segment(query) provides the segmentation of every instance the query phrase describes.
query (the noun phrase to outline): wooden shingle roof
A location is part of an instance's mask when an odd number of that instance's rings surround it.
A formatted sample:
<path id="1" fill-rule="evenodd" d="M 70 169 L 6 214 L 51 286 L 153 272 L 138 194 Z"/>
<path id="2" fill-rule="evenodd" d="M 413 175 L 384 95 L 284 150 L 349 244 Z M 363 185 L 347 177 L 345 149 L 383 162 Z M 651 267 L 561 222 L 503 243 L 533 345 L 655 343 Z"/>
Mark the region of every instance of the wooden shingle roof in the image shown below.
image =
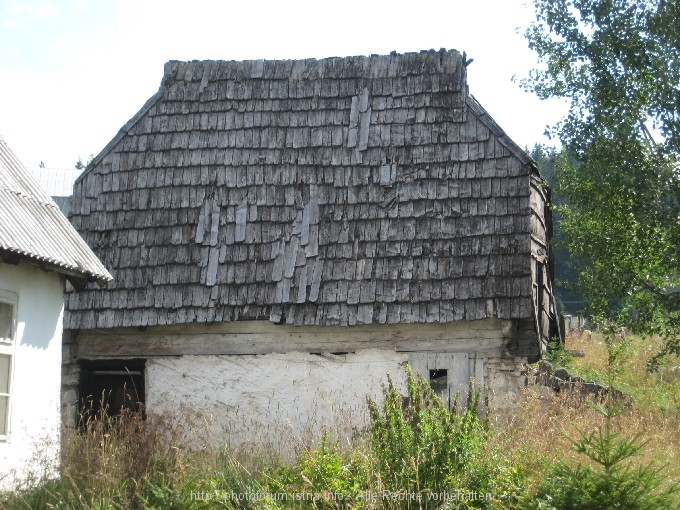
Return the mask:
<path id="1" fill-rule="evenodd" d="M 111 279 L 110 274 L 71 225 L 53 201 L 13 153 L 4 140 L 0 137 L 0 260 L 10 263 L 26 262 L 67 275 L 75 285 L 79 285 L 85 280 L 104 283 Z"/>
<path id="2" fill-rule="evenodd" d="M 72 222 L 115 275 L 107 287 L 69 295 L 65 328 L 80 329 L 259 319 L 302 325 L 445 322 L 485 318 L 522 319 L 531 318 L 530 177 L 536 166 L 503 132 L 467 90 L 466 71 L 458 51 L 443 51 L 400 55 L 280 61 L 218 61 L 168 62 L 160 89 L 90 165 L 75 185 Z"/>

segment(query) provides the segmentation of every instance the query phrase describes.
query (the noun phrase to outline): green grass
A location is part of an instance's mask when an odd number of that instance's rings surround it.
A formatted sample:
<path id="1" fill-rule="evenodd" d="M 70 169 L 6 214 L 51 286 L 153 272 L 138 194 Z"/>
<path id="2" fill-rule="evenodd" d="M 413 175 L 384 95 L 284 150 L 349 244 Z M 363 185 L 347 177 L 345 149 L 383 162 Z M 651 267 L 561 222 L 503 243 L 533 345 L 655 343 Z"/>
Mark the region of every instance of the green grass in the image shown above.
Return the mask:
<path id="1" fill-rule="evenodd" d="M 74 434 L 64 447 L 61 476 L 12 493 L 0 494 L 0 508 L 15 509 L 270 509 L 357 509 L 459 508 L 522 509 L 539 494 L 545 501 L 562 493 L 563 484 L 551 485 L 555 457 L 564 461 L 562 474 L 577 473 L 572 483 L 583 481 L 581 475 L 598 466 L 575 451 L 567 436 L 578 438 L 602 426 L 602 419 L 590 406 L 566 395 L 552 395 L 537 387 L 528 387 L 515 414 L 506 426 L 494 426 L 476 411 L 477 401 L 473 390 L 465 412 L 450 413 L 434 395 L 425 381 L 408 375 L 408 401 L 389 383 L 380 402 L 368 402 L 372 422 L 362 439 L 345 448 L 323 437 L 315 446 L 302 450 L 294 461 L 267 460 L 228 450 L 217 452 L 193 451 L 184 446 L 183 437 L 201 434 L 167 418 L 130 416 L 125 420 L 99 419 L 83 434 Z M 648 340 L 630 338 L 617 377 L 619 387 L 633 399 L 633 405 L 611 421 L 621 438 L 632 438 L 641 432 L 649 442 L 637 451 L 630 469 L 650 465 L 663 468 L 660 491 L 680 479 L 680 465 L 668 461 L 680 458 L 680 405 L 680 374 L 672 368 L 679 363 L 673 359 L 656 374 L 647 373 L 644 365 L 656 346 Z M 566 348 L 585 350 L 585 358 L 574 358 L 570 369 L 588 379 L 605 380 L 607 352 L 602 339 L 595 334 L 591 340 L 571 336 Z M 680 508 L 680 498 L 673 504 Z"/>
<path id="2" fill-rule="evenodd" d="M 680 414 L 680 361 L 676 357 L 666 359 L 657 372 L 647 371 L 647 361 L 661 348 L 661 341 L 655 338 L 643 338 L 632 335 L 621 341 L 624 345 L 621 367 L 616 376 L 616 387 L 632 398 L 638 410 L 661 414 L 666 417 Z M 585 336 L 573 335 L 568 338 L 566 349 L 584 349 L 588 355 L 582 358 L 572 358 L 572 371 L 587 380 L 605 381 L 607 369 L 607 352 L 604 338 L 596 333 L 590 340 Z"/>

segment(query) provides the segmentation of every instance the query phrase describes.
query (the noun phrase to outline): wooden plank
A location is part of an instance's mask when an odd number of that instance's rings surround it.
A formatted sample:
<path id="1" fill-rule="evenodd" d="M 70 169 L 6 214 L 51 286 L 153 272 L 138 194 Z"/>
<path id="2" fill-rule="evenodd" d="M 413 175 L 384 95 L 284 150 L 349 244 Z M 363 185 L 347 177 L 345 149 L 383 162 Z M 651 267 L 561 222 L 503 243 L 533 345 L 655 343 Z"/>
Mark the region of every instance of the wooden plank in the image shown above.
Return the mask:
<path id="1" fill-rule="evenodd" d="M 352 97 L 350 112 L 350 121 L 348 133 L 347 147 L 350 148 L 356 147 L 358 137 L 359 111 L 359 100 L 357 96 Z"/>
<path id="2" fill-rule="evenodd" d="M 348 136 L 347 147 L 350 148 L 356 147 L 357 142 L 358 138 L 358 128 L 354 127 L 350 127 L 348 131 Z"/>
<path id="3" fill-rule="evenodd" d="M 359 96 L 353 96 L 351 101 L 350 114 L 350 128 L 358 126 L 359 118 Z"/>
<path id="4" fill-rule="evenodd" d="M 203 241 L 206 230 L 206 224 L 205 226 L 206 219 L 211 212 L 211 202 L 207 200 L 203 203 L 199 218 L 199 222 L 196 228 L 195 241 L 196 243 L 201 244 Z"/>
<path id="5" fill-rule="evenodd" d="M 208 333 L 213 334 L 230 334 L 239 333 L 250 334 L 273 333 L 279 334 L 288 332 L 293 334 L 306 333 L 318 334 L 333 332 L 333 328 L 328 326 L 307 326 L 303 328 L 272 325 L 266 320 L 245 320 L 233 322 L 226 322 L 210 324 L 187 324 L 148 328 L 143 331 L 134 330 L 134 335 L 141 341 L 147 336 L 175 334 L 179 335 Z M 454 338 L 461 336 L 495 336 L 502 337 L 502 320 L 493 318 L 487 318 L 482 320 L 468 321 L 460 321 L 443 324 L 401 324 L 395 329 L 376 324 L 357 327 L 352 330 L 353 334 L 361 334 L 371 332 L 381 333 L 387 335 L 411 335 L 415 336 L 424 334 L 429 337 Z M 91 332 L 81 332 L 79 336 L 103 336 L 112 337 L 131 334 L 127 328 L 96 329 Z M 196 307 L 207 299 L 208 294 L 198 296 Z"/>
<path id="6" fill-rule="evenodd" d="M 310 219 L 310 202 L 304 205 L 302 217 L 300 237 L 300 242 L 302 246 L 308 245 L 309 241 Z"/>
<path id="7" fill-rule="evenodd" d="M 215 246 L 211 246 L 209 253 L 209 257 L 207 269 L 206 274 L 206 279 L 205 284 L 208 286 L 214 286 L 217 281 L 217 275 L 219 264 L 218 265 L 219 257 L 219 247 Z"/>
<path id="8" fill-rule="evenodd" d="M 367 111 L 361 114 L 361 121 L 359 133 L 358 148 L 359 152 L 367 149 L 369 138 L 369 133 L 371 114 L 371 108 L 369 107 Z"/>
<path id="9" fill-rule="evenodd" d="M 500 356 L 502 340 L 498 338 L 466 338 L 450 339 L 419 337 L 404 338 L 375 334 L 357 335 L 352 331 L 363 326 L 354 326 L 350 328 L 340 327 L 344 332 L 324 335 L 307 333 L 263 334 L 236 334 L 230 335 L 216 334 L 162 335 L 146 338 L 142 341 L 134 335 L 109 337 L 89 335 L 83 335 L 78 338 L 77 356 L 81 358 L 87 358 L 105 356 L 142 356 L 221 355 L 251 355 L 271 353 L 300 352 L 318 352 L 355 351 L 365 349 L 385 349 L 403 352 L 429 352 L 436 353 L 451 352 L 466 353 L 473 352 L 484 353 L 489 356 Z"/>
<path id="10" fill-rule="evenodd" d="M 318 225 L 311 225 L 309 234 L 308 243 L 305 247 L 305 253 L 306 257 L 314 257 L 318 255 L 319 237 L 319 229 Z"/>
<path id="11" fill-rule="evenodd" d="M 380 186 L 392 186 L 392 173 L 391 171 L 392 165 L 388 164 L 385 164 L 380 167 Z"/>
<path id="12" fill-rule="evenodd" d="M 276 250 L 276 257 L 274 260 L 272 271 L 272 280 L 276 282 L 280 281 L 283 276 L 283 269 L 285 253 L 285 242 L 282 238 L 278 243 L 273 243 L 273 249 Z"/>
<path id="13" fill-rule="evenodd" d="M 486 359 L 489 355 L 482 352 L 469 353 L 469 364 L 470 378 L 474 380 L 474 387 L 475 391 L 480 392 L 480 405 L 484 406 L 484 403 L 486 399 L 486 391 L 487 389 L 485 379 L 485 371 L 484 367 Z"/>
<path id="14" fill-rule="evenodd" d="M 284 250 L 285 254 L 283 266 L 283 276 L 286 278 L 292 278 L 294 273 L 295 268 L 295 264 L 298 252 L 300 239 L 296 236 L 292 236 L 290 243 L 286 243 Z"/>
<path id="15" fill-rule="evenodd" d="M 316 302 L 318 298 L 321 282 L 322 273 L 323 273 L 324 260 L 318 257 L 314 261 L 314 266 L 312 275 L 310 291 L 309 300 L 312 302 Z"/>
<path id="16" fill-rule="evenodd" d="M 467 353 L 458 353 L 449 355 L 448 379 L 450 399 L 452 404 L 458 394 L 458 400 L 461 405 L 459 407 L 464 406 L 467 395 L 467 392 L 471 375 L 469 363 L 469 357 Z"/>
<path id="17" fill-rule="evenodd" d="M 296 303 L 303 303 L 306 301 L 307 281 L 307 269 L 303 266 L 298 272 L 299 276 L 298 281 L 298 293 Z"/>
<path id="18" fill-rule="evenodd" d="M 219 230 L 220 206 L 214 201 L 211 214 L 210 239 L 209 243 L 213 248 L 217 245 Z"/>
<path id="19" fill-rule="evenodd" d="M 359 106 L 359 110 L 362 114 L 368 110 L 370 102 L 370 92 L 368 87 L 364 87 L 361 92 L 358 99 Z"/>
<path id="20" fill-rule="evenodd" d="M 264 78 L 264 72 L 265 60 L 261 59 L 256 60 L 252 61 L 251 78 Z"/>
<path id="21" fill-rule="evenodd" d="M 373 304 L 362 304 L 358 306 L 357 313 L 357 322 L 361 324 L 371 324 L 373 320 L 373 316 L 374 312 L 373 308 Z"/>

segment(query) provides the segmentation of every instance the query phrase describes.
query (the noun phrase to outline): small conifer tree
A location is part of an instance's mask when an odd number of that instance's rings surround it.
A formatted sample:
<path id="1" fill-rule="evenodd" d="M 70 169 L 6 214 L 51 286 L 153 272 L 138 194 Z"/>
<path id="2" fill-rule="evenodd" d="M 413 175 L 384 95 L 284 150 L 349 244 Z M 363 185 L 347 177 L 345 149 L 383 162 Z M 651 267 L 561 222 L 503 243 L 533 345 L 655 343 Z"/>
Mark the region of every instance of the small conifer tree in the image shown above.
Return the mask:
<path id="1" fill-rule="evenodd" d="M 608 355 L 607 374 L 607 393 L 603 405 L 591 402 L 592 407 L 603 417 L 603 425 L 591 433 L 581 432 L 578 438 L 570 438 L 574 450 L 591 460 L 595 467 L 581 465 L 572 466 L 559 459 L 541 484 L 534 500 L 526 504 L 527 508 L 546 510 L 660 510 L 676 508 L 676 498 L 679 488 L 677 482 L 669 486 L 664 484 L 661 469 L 650 465 L 632 467 L 632 459 L 646 443 L 642 437 L 642 433 L 627 437 L 613 428 L 613 419 L 623 412 L 623 406 L 612 398 L 614 381 L 624 355 L 625 345 L 616 332 L 621 330 L 610 324 L 603 326 Z"/>

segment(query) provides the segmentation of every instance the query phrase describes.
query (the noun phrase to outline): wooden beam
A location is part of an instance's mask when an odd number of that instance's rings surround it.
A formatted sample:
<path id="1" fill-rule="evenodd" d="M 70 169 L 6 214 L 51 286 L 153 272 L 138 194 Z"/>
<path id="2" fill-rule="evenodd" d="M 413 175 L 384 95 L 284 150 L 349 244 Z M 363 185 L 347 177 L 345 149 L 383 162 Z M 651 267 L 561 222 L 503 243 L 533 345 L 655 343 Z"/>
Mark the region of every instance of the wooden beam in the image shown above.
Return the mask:
<path id="1" fill-rule="evenodd" d="M 494 319 L 444 324 L 378 325 L 347 327 L 300 327 L 285 325 L 276 325 L 268 321 L 247 321 L 215 324 L 211 326 L 199 324 L 150 328 L 142 332 L 134 328 L 122 328 L 81 332 L 77 336 L 77 357 L 121 356 L 236 355 L 248 355 L 293 352 L 352 352 L 365 349 L 385 349 L 407 352 L 476 352 L 483 351 L 500 355 L 504 342 L 501 321 Z"/>

